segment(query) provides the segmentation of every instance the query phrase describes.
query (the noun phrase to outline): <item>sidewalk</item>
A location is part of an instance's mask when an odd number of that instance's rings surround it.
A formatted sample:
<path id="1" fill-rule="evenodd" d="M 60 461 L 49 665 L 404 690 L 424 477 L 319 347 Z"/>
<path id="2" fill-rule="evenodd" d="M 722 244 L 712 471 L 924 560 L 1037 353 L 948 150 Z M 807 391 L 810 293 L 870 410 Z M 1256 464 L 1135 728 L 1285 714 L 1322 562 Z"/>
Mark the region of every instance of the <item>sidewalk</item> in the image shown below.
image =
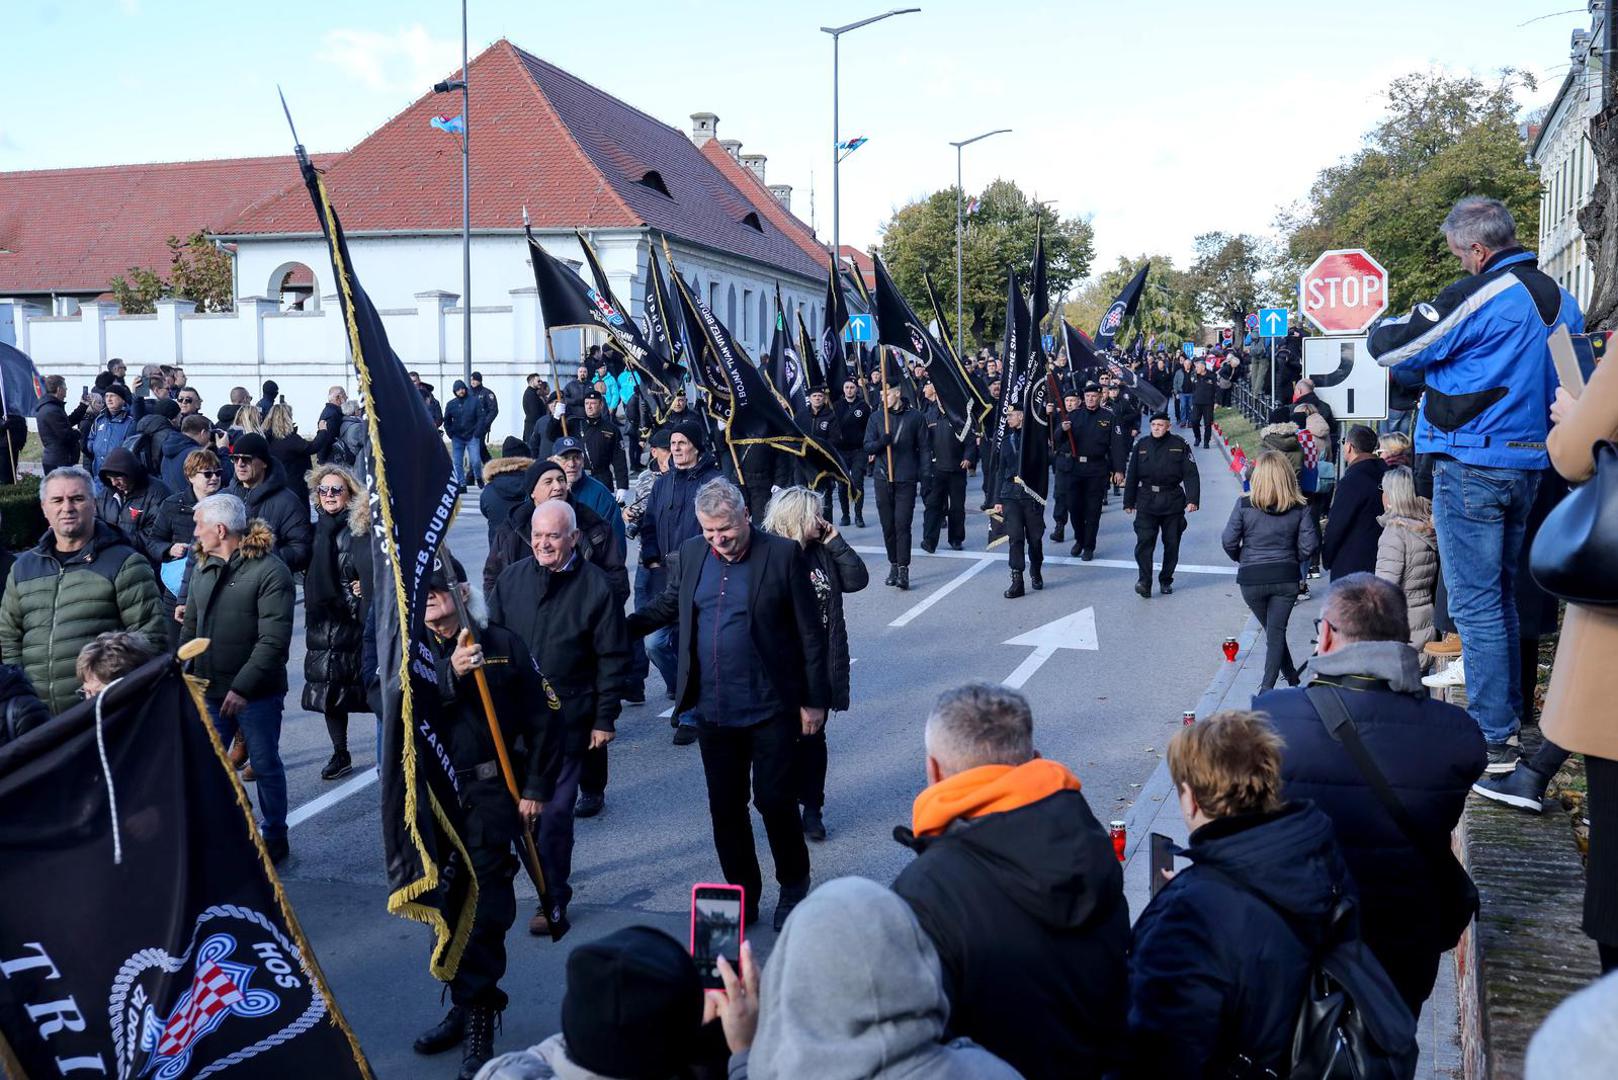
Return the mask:
<path id="1" fill-rule="evenodd" d="M 1161 760 L 1124 819 L 1126 823 L 1125 893 L 1132 917 L 1138 917 L 1150 900 L 1150 833 L 1159 832 L 1183 847 L 1189 837 L 1175 798 L 1165 762 Z M 1418 1038 L 1421 1054 L 1416 1076 L 1424 1080 L 1455 1080 L 1461 1076 L 1460 1024 L 1454 953 L 1440 963 L 1438 980 L 1419 1021 Z M 1199 720 L 1223 709 L 1247 709 L 1263 677 L 1263 630 L 1251 616 L 1237 637 L 1240 650 L 1236 662 L 1224 664 L 1195 706 Z M 1289 644 L 1294 658 L 1300 661 L 1312 654 L 1311 631 L 1326 591 L 1325 578 L 1312 582 L 1313 598 L 1295 607 L 1289 629 Z M 1178 860 L 1181 868 L 1191 864 Z"/>

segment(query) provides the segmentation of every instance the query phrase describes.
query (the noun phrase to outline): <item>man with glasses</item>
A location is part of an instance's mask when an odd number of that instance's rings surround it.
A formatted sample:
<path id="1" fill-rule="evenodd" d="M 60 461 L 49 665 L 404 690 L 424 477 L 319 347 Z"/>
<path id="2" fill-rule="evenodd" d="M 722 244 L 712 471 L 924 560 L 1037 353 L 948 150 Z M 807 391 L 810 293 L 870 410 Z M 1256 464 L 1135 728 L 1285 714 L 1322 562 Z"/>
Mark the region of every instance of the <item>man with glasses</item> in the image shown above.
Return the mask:
<path id="1" fill-rule="evenodd" d="M 180 410 L 180 418 L 200 412 L 202 402 L 202 398 L 199 391 L 186 387 L 180 389 L 175 397 Z"/>
<path id="2" fill-rule="evenodd" d="M 282 466 L 271 458 L 266 439 L 258 433 L 247 433 L 236 439 L 231 457 L 234 479 L 227 492 L 242 500 L 250 518 L 263 519 L 274 535 L 274 552 L 294 574 L 306 569 L 311 558 L 313 532 L 308 505 L 287 486 Z"/>

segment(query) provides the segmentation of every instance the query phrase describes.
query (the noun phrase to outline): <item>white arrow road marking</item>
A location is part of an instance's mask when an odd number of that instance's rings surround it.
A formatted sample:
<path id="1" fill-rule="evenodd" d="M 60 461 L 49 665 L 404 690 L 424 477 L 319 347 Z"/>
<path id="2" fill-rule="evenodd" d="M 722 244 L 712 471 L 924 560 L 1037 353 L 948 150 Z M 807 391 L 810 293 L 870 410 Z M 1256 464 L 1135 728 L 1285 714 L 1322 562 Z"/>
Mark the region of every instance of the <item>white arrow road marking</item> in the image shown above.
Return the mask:
<path id="1" fill-rule="evenodd" d="M 1086 562 L 1076 557 L 1045 554 L 1043 561 L 1044 565 L 1051 565 L 1138 570 L 1134 560 L 1107 559 L 1096 559 Z M 1006 563 L 1008 556 L 1007 551 L 968 551 L 940 550 L 930 555 L 924 552 L 917 552 L 915 557 L 966 560 L 992 560 Z M 1221 576 L 1234 576 L 1237 572 L 1236 566 L 1220 566 L 1179 563 L 1176 568 L 1176 574 L 1203 574 Z M 863 555 L 875 555 L 886 556 L 885 548 L 875 546 L 851 545 L 853 550 Z M 1154 563 L 1155 567 L 1160 568 L 1161 563 Z"/>
<path id="2" fill-rule="evenodd" d="M 1095 651 L 1099 648 L 1093 607 L 1088 607 L 1029 631 L 1003 643 L 1007 645 L 1032 647 L 1035 651 L 1023 661 L 1003 683 L 1010 688 L 1020 689 L 1038 669 L 1060 649 L 1088 650 Z"/>
<path id="3" fill-rule="evenodd" d="M 983 556 L 965 570 L 891 622 L 889 627 L 902 627 L 908 624 L 985 568 L 999 560 Z"/>
<path id="4" fill-rule="evenodd" d="M 375 766 L 364 770 L 343 784 L 292 810 L 287 816 L 286 826 L 290 829 L 341 802 L 378 781 L 378 772 Z"/>

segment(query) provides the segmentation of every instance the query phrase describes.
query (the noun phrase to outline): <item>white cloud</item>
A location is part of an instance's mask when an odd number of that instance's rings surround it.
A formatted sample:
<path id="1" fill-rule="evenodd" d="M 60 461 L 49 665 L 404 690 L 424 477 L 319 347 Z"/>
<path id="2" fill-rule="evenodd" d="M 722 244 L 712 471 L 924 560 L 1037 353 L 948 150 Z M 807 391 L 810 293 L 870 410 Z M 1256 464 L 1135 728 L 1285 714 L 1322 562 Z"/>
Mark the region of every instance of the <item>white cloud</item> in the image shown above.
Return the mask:
<path id="1" fill-rule="evenodd" d="M 420 23 L 391 32 L 362 29 L 334 29 L 325 34 L 314 59 L 338 67 L 350 78 L 372 91 L 415 96 L 459 66 L 460 52 L 458 40 L 433 38 Z"/>

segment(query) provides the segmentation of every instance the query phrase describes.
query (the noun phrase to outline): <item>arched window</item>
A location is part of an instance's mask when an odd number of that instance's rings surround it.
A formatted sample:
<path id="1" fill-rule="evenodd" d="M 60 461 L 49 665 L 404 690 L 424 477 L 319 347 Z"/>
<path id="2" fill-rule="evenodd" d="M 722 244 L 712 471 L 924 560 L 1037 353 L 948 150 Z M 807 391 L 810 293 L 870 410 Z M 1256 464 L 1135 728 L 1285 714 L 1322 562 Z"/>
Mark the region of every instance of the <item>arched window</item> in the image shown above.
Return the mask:
<path id="1" fill-rule="evenodd" d="M 287 262 L 277 267 L 271 274 L 265 295 L 278 298 L 281 311 L 319 311 L 319 293 L 315 276 L 311 268 L 300 262 Z"/>
<path id="2" fill-rule="evenodd" d="M 738 313 L 738 296 L 736 288 L 733 283 L 728 289 L 727 308 L 727 314 L 725 320 L 726 326 L 734 330 Z"/>

